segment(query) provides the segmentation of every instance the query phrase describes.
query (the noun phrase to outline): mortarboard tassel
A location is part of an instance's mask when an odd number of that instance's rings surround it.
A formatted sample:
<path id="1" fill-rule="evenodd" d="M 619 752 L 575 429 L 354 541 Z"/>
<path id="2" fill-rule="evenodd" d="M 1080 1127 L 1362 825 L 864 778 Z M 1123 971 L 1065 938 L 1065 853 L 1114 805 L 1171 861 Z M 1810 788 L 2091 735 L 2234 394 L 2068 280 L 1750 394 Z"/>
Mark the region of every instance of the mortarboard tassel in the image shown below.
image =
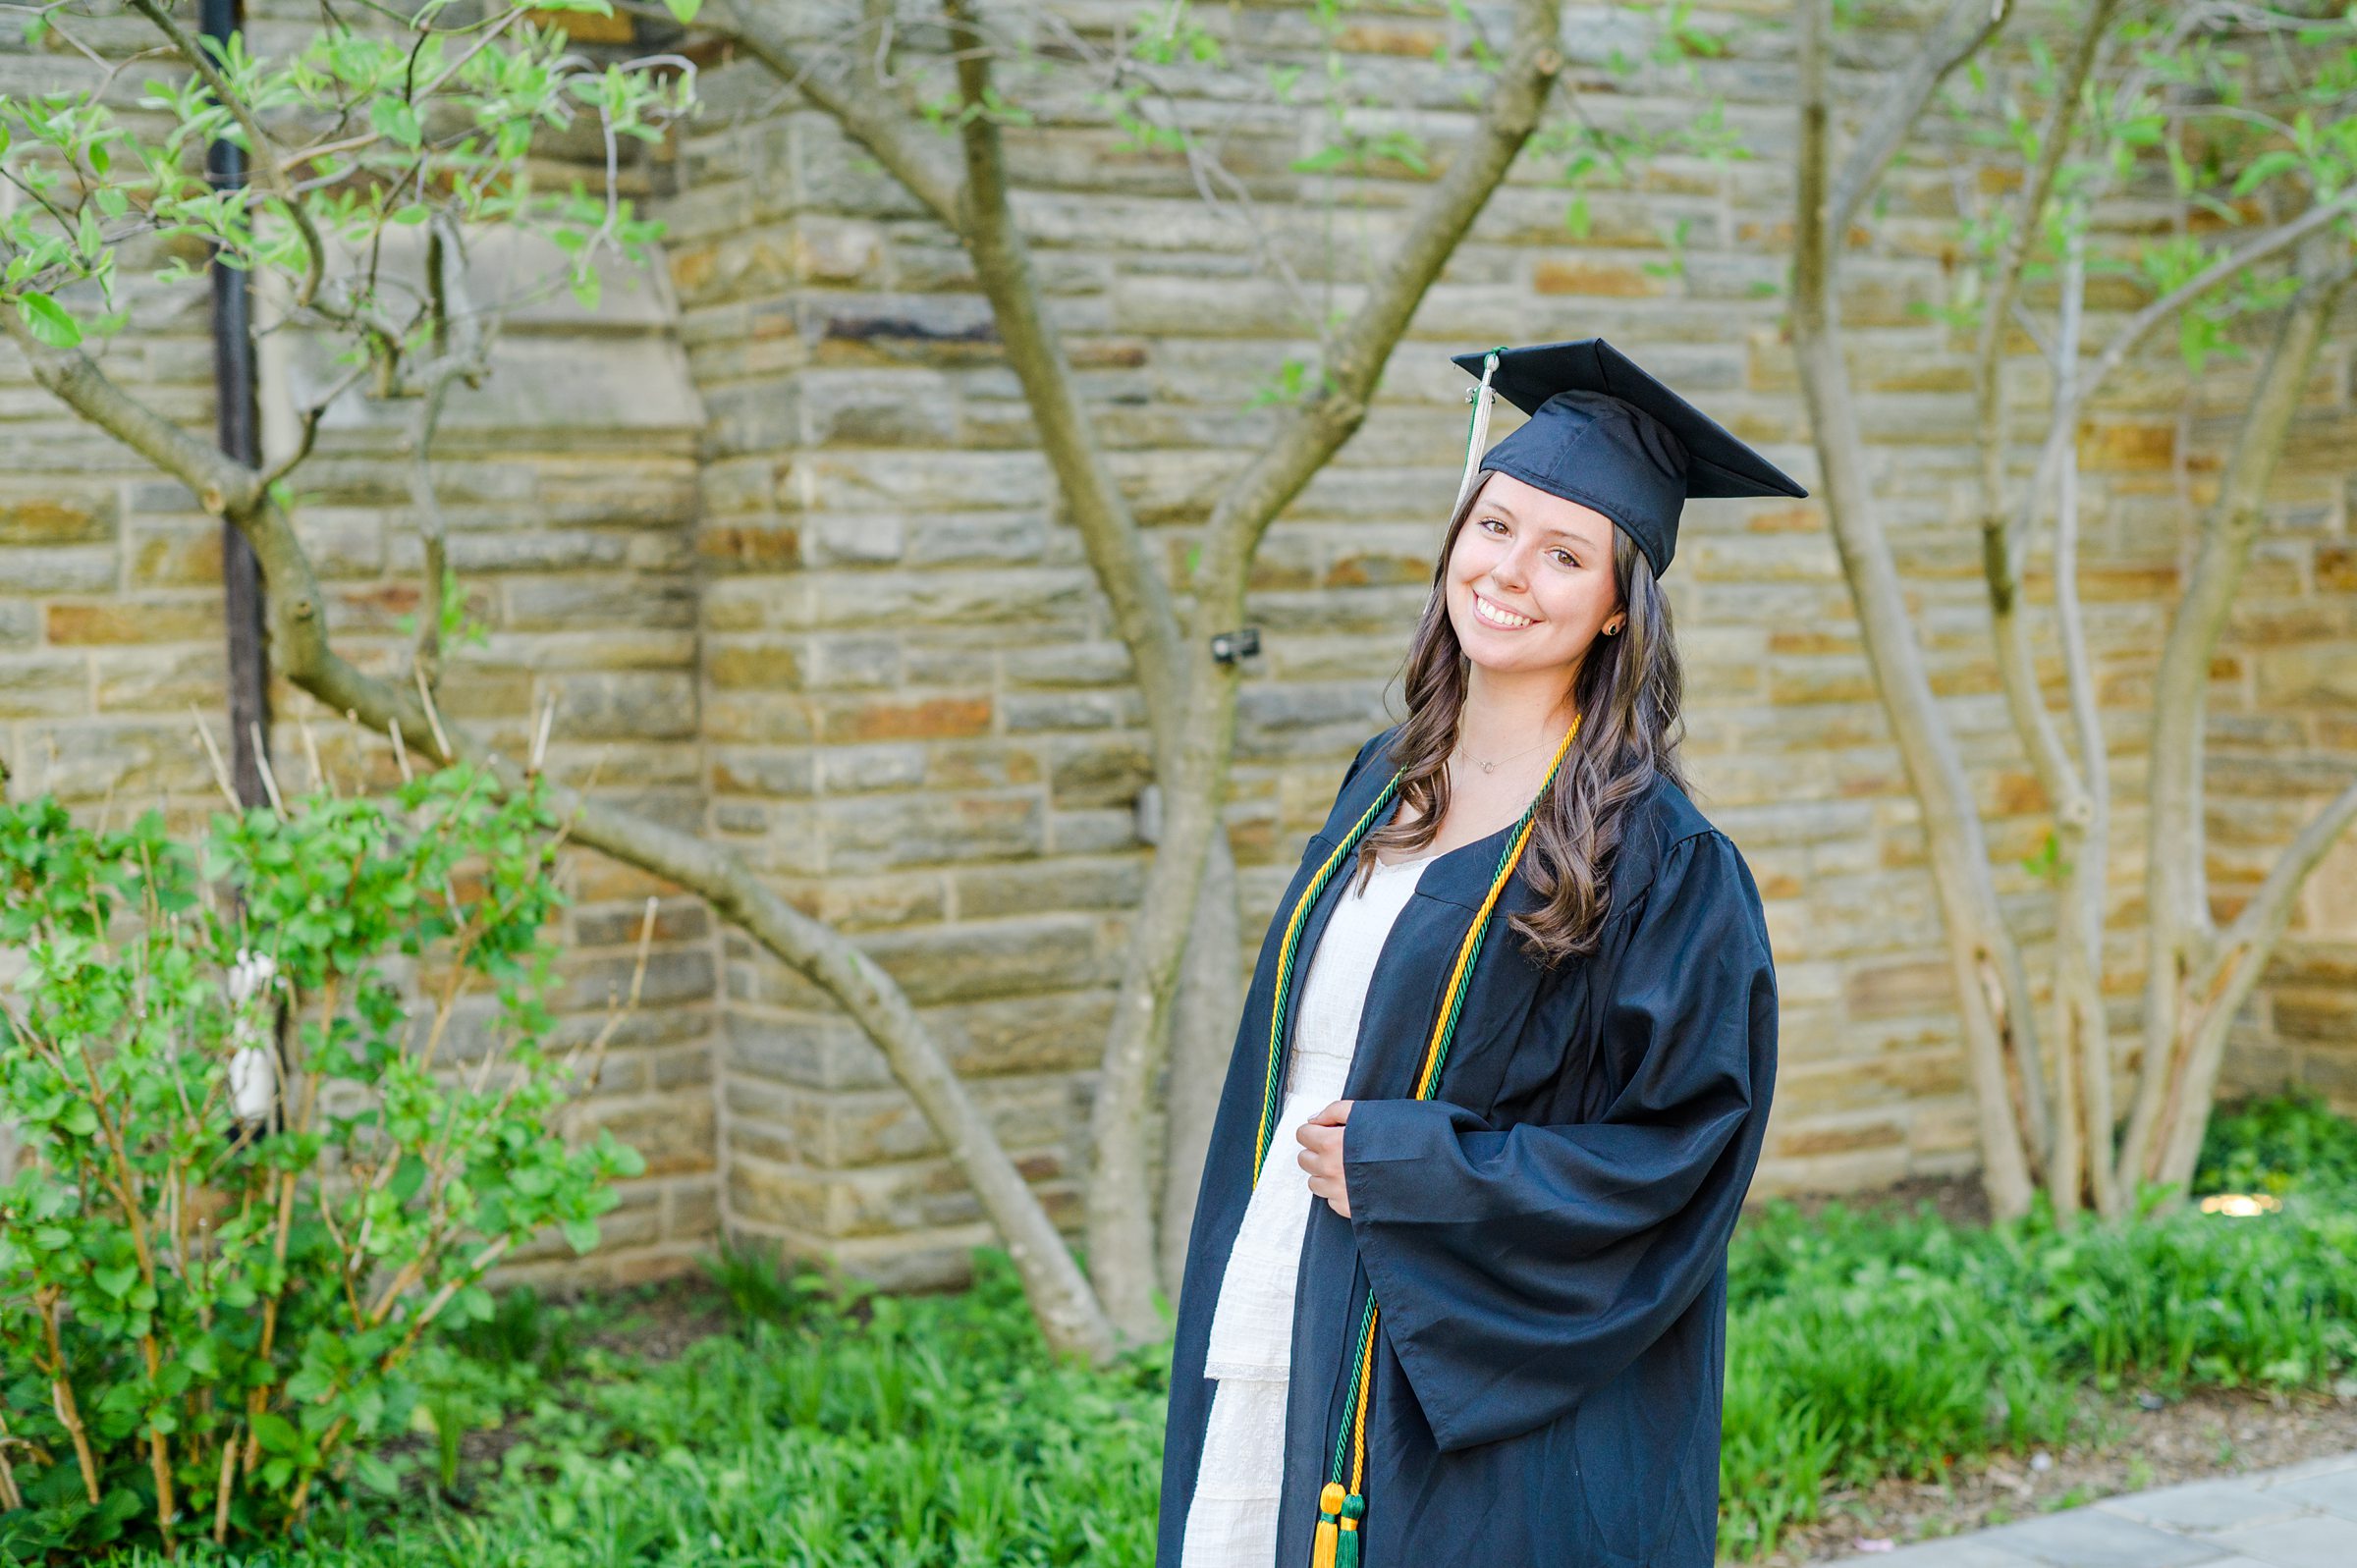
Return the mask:
<path id="1" fill-rule="evenodd" d="M 1360 1557 L 1359 1522 L 1365 1511 L 1364 1498 L 1352 1492 L 1343 1499 L 1339 1524 L 1339 1540 L 1336 1568 L 1358 1568 Z"/>
<path id="2" fill-rule="evenodd" d="M 1468 390 L 1468 399 L 1474 405 L 1469 424 L 1466 456 L 1452 514 L 1461 507 L 1478 473 L 1480 460 L 1486 451 L 1491 409 L 1496 398 L 1491 388 L 1492 377 L 1506 349 L 1502 347 L 1491 351 L 1485 355 L 1481 381 L 1478 388 Z"/>
<path id="3" fill-rule="evenodd" d="M 1344 1487 L 1339 1483 L 1329 1483 L 1323 1488 L 1320 1501 L 1320 1514 L 1313 1544 L 1312 1568 L 1338 1568 L 1339 1516 L 1345 1501 Z"/>

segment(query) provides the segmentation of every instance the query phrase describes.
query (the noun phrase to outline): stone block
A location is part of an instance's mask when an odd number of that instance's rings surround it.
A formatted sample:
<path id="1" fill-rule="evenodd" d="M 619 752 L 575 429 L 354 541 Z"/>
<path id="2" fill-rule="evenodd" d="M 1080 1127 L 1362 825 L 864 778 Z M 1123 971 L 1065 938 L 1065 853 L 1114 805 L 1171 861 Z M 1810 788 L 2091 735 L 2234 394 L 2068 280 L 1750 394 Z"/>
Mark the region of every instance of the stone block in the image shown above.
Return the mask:
<path id="1" fill-rule="evenodd" d="M 0 499 L 0 548 L 104 543 L 114 537 L 118 514 L 112 498 L 102 490 L 78 496 L 58 493 Z"/>
<path id="2" fill-rule="evenodd" d="M 1130 806 L 1154 777 L 1150 746 L 1144 737 L 1116 736 L 1056 743 L 1049 749 L 1049 781 L 1052 800 L 1061 807 Z"/>
<path id="3" fill-rule="evenodd" d="M 696 531 L 695 546 L 697 557 L 710 569 L 724 572 L 772 573 L 794 569 L 803 564 L 802 534 L 799 524 L 739 520 L 724 524 L 706 523 Z"/>
<path id="4" fill-rule="evenodd" d="M 0 593 L 15 595 L 39 595 L 57 593 L 99 593 L 115 589 L 119 575 L 117 552 L 111 547 L 78 546 L 74 547 L 13 548 L 6 553 L 7 572 L 0 576 Z"/>
<path id="5" fill-rule="evenodd" d="M 636 961 L 635 953 L 626 948 L 595 953 L 572 952 L 563 956 L 556 967 L 563 984 L 552 1003 L 564 1009 L 602 1008 L 629 996 Z M 658 949 L 650 953 L 639 991 L 639 1006 L 650 1009 L 703 1001 L 714 998 L 716 986 L 712 954 L 702 947 Z"/>
<path id="6" fill-rule="evenodd" d="M 17 653 L 0 660 L 0 718 L 66 718 L 85 712 L 87 704 L 88 657 L 76 653 Z"/>
<path id="7" fill-rule="evenodd" d="M 992 730 L 993 702 L 989 695 L 942 695 L 929 697 L 858 695 L 821 698 L 811 704 L 818 737 L 830 743 L 911 738 L 958 738 L 986 734 Z"/>
<path id="8" fill-rule="evenodd" d="M 1140 847 L 1135 811 L 1119 807 L 1053 811 L 1049 812 L 1047 851 L 1056 854 L 1103 854 Z"/>
<path id="9" fill-rule="evenodd" d="M 1115 860 L 1079 860 L 1069 855 L 1052 859 L 953 870 L 949 879 L 959 919 L 976 919 L 1020 914 L 1051 906 L 1071 909 L 1133 909 L 1144 887 L 1144 865 L 1133 857 Z"/>
<path id="10" fill-rule="evenodd" d="M 889 565 L 901 562 L 904 555 L 904 526 L 901 518 L 868 514 L 839 515 L 814 515 L 805 522 L 805 536 L 809 541 L 809 557 L 811 566 L 852 566 Z"/>
<path id="11" fill-rule="evenodd" d="M 799 639 L 773 637 L 716 637 L 708 640 L 703 661 L 703 676 L 713 687 L 722 690 L 796 691 L 804 686 L 802 645 Z"/>
<path id="12" fill-rule="evenodd" d="M 1044 846 L 1044 812 L 1036 794 L 1010 795 L 891 795 L 821 801 L 818 821 L 831 872 L 855 872 L 960 861 L 1003 859 L 1039 854 Z"/>
<path id="13" fill-rule="evenodd" d="M 641 1154 L 649 1176 L 667 1176 L 714 1169 L 717 1162 L 712 1102 L 705 1095 L 686 1093 L 623 1108 L 596 1108 L 591 1113 L 591 1124 L 609 1131 Z M 661 1229 L 658 1221 L 650 1230 L 649 1241 Z"/>
<path id="14" fill-rule="evenodd" d="M 832 1171 L 940 1156 L 946 1148 L 909 1098 L 897 1088 L 865 1092 L 818 1092 L 749 1080 L 731 1080 L 721 1090 L 733 1140 L 774 1158 Z M 1037 1141 L 1044 1131 L 1072 1124 L 1072 1094 L 1068 1078 L 1056 1077 L 980 1079 L 970 1086 L 973 1101 L 1003 1145 L 1014 1150 Z"/>
<path id="15" fill-rule="evenodd" d="M 667 1189 L 663 1235 L 668 1240 L 702 1244 L 701 1250 L 709 1251 L 719 1235 L 719 1193 L 710 1181 L 671 1184 Z"/>
<path id="16" fill-rule="evenodd" d="M 697 687 L 693 676 L 684 672 L 650 671 L 593 671 L 556 673 L 545 679 L 557 703 L 557 724 L 569 740 L 684 738 L 696 732 Z"/>
<path id="17" fill-rule="evenodd" d="M 94 654 L 92 661 L 94 709 L 108 713 L 186 713 L 192 703 L 202 710 L 218 707 L 227 688 L 226 652 L 220 647 Z"/>

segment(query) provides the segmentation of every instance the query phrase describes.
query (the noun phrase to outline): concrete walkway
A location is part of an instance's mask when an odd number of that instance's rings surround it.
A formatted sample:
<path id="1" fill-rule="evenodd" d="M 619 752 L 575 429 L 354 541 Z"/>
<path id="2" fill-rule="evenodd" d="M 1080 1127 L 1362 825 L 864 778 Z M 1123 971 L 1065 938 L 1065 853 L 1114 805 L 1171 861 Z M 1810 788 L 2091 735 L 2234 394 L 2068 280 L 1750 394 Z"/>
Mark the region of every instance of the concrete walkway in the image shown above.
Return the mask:
<path id="1" fill-rule="evenodd" d="M 2357 1452 L 2271 1470 L 2112 1498 L 2090 1506 L 2041 1516 L 1997 1528 L 1840 1560 L 1836 1568 L 2357 1568 Z"/>

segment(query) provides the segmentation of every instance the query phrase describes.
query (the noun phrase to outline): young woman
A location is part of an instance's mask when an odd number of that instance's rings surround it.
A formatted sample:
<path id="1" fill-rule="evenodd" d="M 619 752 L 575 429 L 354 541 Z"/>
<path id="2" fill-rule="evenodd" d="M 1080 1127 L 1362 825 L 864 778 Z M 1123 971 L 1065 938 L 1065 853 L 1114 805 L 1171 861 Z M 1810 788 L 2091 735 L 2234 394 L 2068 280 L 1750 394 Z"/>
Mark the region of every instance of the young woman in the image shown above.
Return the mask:
<path id="1" fill-rule="evenodd" d="M 1710 1568 L 1715 1546 L 1727 1243 L 1760 1149 L 1776 1059 L 1777 987 L 1758 893 L 1744 859 L 1690 802 L 1675 754 L 1681 676 L 1660 577 L 1687 496 L 1804 493 L 1795 483 L 1600 339 L 1457 357 L 1480 377 L 1464 479 L 1405 664 L 1406 720 L 1363 744 L 1275 914 L 1249 994 L 1199 1201 L 1178 1315 L 1159 1538 L 1160 1568 Z M 1485 454 L 1491 387 L 1533 417 Z"/>

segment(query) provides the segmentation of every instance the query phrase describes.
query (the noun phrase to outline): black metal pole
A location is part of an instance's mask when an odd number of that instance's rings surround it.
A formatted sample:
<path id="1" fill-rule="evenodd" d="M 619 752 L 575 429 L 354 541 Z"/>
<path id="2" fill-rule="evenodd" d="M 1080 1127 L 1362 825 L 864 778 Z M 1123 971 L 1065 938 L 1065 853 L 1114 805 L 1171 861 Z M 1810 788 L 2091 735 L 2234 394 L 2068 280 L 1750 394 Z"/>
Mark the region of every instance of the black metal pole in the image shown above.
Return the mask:
<path id="1" fill-rule="evenodd" d="M 244 534 L 225 517 L 222 528 L 232 777 L 240 800 L 250 806 L 265 799 L 254 736 L 268 734 L 267 687 L 268 681 L 264 594 L 257 560 Z M 216 260 L 210 265 L 217 443 L 227 455 L 251 466 L 260 462 L 249 274 Z M 226 139 L 215 139 L 207 149 L 208 178 L 217 189 L 242 188 L 246 178 L 244 151 Z M 199 0 L 200 31 L 205 38 L 226 41 L 242 27 L 242 0 Z"/>

